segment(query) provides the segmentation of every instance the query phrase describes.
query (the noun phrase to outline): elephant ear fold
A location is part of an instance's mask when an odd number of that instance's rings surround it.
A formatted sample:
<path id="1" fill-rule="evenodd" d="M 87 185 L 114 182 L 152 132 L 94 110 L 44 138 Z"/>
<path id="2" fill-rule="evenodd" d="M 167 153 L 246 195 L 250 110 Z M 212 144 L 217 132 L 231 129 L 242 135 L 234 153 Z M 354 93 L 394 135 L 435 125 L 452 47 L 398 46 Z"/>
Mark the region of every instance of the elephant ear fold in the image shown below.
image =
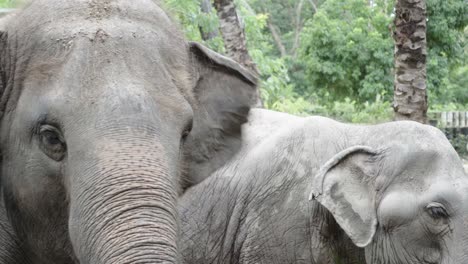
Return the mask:
<path id="1" fill-rule="evenodd" d="M 0 27 L 0 97 L 3 93 L 3 92 L 5 84 L 5 77 L 4 79 L 5 74 L 4 65 L 3 65 L 5 62 L 5 58 L 4 58 L 6 54 L 5 50 L 6 46 L 6 37 L 7 33 L 3 31 L 2 32 L 1 24 Z"/>
<path id="2" fill-rule="evenodd" d="M 192 130 L 185 142 L 186 155 L 188 161 L 187 176 L 184 188 L 201 181 L 232 158 L 241 147 L 242 132 L 241 127 L 246 122 L 251 106 L 256 103 L 256 95 L 257 77 L 234 61 L 207 48 L 198 43 L 190 42 L 190 51 L 192 58 L 192 62 L 195 67 L 196 82 L 194 93 L 196 100 L 194 112 L 194 120 Z"/>
<path id="3" fill-rule="evenodd" d="M 355 146 L 342 151 L 329 160 L 319 171 L 318 175 L 314 178 L 313 189 L 310 195 L 310 199 L 315 199 L 329 211 L 340 226 L 356 245 L 360 247 L 365 247 L 371 242 L 376 231 L 377 225 L 375 198 L 376 193 L 373 187 L 374 180 L 378 171 L 377 166 L 378 153 L 370 148 L 365 146 Z"/>
<path id="4" fill-rule="evenodd" d="M 0 18 L 0 118 L 2 117 L 4 110 L 5 104 L 5 100 L 4 95 L 5 97 L 6 81 L 6 71 L 5 66 L 8 62 L 9 57 L 6 50 L 7 48 L 7 33 L 6 28 L 8 23 L 15 18 L 17 12 L 13 11 Z"/>

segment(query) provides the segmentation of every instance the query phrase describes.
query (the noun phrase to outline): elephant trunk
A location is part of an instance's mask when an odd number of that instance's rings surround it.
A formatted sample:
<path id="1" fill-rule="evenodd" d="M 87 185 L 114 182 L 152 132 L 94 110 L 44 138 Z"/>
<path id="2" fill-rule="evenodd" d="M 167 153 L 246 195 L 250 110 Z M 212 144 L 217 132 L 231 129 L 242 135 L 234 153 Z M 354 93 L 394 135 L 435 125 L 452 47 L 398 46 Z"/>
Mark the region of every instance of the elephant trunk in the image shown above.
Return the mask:
<path id="1" fill-rule="evenodd" d="M 460 231 L 453 234 L 454 238 L 454 244 L 449 249 L 450 251 L 448 255 L 452 257 L 445 262 L 441 263 L 452 263 L 457 264 L 468 263 L 468 210 L 465 209 L 463 212 L 463 218 L 461 222 L 461 228 L 456 228 L 460 230 Z"/>
<path id="2" fill-rule="evenodd" d="M 98 143 L 104 147 L 95 151 L 94 158 L 87 159 L 85 167 L 79 170 L 85 174 L 70 180 L 70 216 L 69 221 L 70 235 L 75 254 L 80 263 L 113 264 L 146 263 L 176 263 L 177 255 L 177 215 L 175 206 L 177 194 L 176 170 L 168 161 L 164 148 L 152 139 L 134 139 L 128 140 L 128 135 L 126 140 L 115 140 Z"/>

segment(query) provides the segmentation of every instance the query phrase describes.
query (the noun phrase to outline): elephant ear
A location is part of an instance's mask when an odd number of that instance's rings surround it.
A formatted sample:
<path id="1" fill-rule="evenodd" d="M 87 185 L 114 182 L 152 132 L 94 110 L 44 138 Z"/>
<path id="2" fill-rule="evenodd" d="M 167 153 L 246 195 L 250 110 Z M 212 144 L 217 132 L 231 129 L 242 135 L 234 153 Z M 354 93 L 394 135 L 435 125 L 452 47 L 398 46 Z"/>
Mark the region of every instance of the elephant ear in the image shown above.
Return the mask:
<path id="1" fill-rule="evenodd" d="M 191 42 L 190 46 L 193 62 L 196 68 L 196 84 L 194 90 L 194 94 L 197 102 L 194 111 L 194 120 L 192 130 L 185 143 L 187 161 L 186 168 L 188 174 L 185 178 L 184 187 L 186 188 L 203 180 L 231 159 L 237 153 L 241 146 L 242 135 L 241 126 L 246 122 L 251 106 L 256 103 L 256 95 L 257 77 L 234 61 L 207 48 L 198 43 Z"/>
<path id="2" fill-rule="evenodd" d="M 4 91 L 6 84 L 6 76 L 4 67 L 6 51 L 5 52 L 6 46 L 7 32 L 3 31 L 1 25 L 0 26 L 0 98 L 2 98 L 4 93 Z M 2 117 L 3 109 L 2 107 L 0 114 L 0 118 Z"/>
<path id="3" fill-rule="evenodd" d="M 9 57 L 7 54 L 7 33 L 6 29 L 8 22 L 15 18 L 17 12 L 13 11 L 7 14 L 3 17 L 0 18 L 0 120 L 2 117 L 5 109 L 7 96 L 9 93 L 5 92 L 7 79 L 5 66 L 8 62 Z"/>
<path id="4" fill-rule="evenodd" d="M 2 119 L 5 111 L 9 95 L 10 95 L 10 91 L 7 90 L 7 70 L 5 66 L 8 62 L 9 56 L 7 53 L 7 33 L 6 29 L 7 23 L 15 17 L 16 12 L 12 12 L 5 15 L 4 17 L 0 18 L 0 120 Z M 1 161 L 1 150 L 0 152 L 0 163 Z M 1 187 L 1 180 L 0 178 L 0 189 Z"/>
<path id="5" fill-rule="evenodd" d="M 374 180 L 378 171 L 377 158 L 379 156 L 377 152 L 366 146 L 355 146 L 342 151 L 329 160 L 319 171 L 318 175 L 314 178 L 313 189 L 310 195 L 310 199 L 315 199 L 329 211 L 340 226 L 356 245 L 360 247 L 365 247 L 371 242 L 376 231 L 377 223 L 375 199 L 376 192 L 373 187 Z"/>
<path id="6" fill-rule="evenodd" d="M 3 30 L 2 25 L 0 19 L 0 120 L 2 119 L 6 103 L 4 97 L 6 85 L 6 76 L 4 66 L 5 60 L 4 62 L 6 43 L 6 39 L 7 33 Z M 0 180 L 0 191 L 2 187 L 1 177 Z M 0 163 L 1 161 L 1 150 L 0 152 Z"/>

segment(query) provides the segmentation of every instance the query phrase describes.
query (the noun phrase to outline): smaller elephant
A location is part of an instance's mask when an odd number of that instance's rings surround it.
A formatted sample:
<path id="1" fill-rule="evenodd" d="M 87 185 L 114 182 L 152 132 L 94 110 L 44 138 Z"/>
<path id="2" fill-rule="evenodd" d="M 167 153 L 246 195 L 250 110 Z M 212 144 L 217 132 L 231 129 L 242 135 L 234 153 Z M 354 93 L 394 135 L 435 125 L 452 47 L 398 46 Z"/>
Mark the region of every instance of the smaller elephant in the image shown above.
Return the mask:
<path id="1" fill-rule="evenodd" d="M 296 263 L 333 264 L 354 263 L 389 264 L 468 263 L 468 179 L 457 154 L 443 134 L 437 128 L 406 121 L 367 126 L 345 124 L 321 117 L 300 118 L 264 110 L 252 110 L 247 124 L 243 126 L 245 145 L 233 161 L 199 184 L 187 190 L 179 203 L 179 213 L 181 217 L 181 251 L 185 263 Z"/>

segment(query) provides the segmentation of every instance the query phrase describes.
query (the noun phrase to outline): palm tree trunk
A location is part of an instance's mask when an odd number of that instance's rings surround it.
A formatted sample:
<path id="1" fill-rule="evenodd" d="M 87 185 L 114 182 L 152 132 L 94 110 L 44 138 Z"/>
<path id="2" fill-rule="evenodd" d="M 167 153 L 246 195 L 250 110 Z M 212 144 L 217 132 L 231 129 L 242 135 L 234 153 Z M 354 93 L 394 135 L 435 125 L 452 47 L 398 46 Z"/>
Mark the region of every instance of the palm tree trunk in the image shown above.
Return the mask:
<path id="1" fill-rule="evenodd" d="M 428 105 L 427 101 L 426 80 L 426 58 L 427 54 L 426 39 L 426 5 L 425 0 L 398 0 L 396 5 L 395 28 L 394 36 L 395 44 L 395 71 L 394 94 L 394 102 L 393 106 L 396 120 L 412 120 L 427 124 L 427 111 Z"/>

